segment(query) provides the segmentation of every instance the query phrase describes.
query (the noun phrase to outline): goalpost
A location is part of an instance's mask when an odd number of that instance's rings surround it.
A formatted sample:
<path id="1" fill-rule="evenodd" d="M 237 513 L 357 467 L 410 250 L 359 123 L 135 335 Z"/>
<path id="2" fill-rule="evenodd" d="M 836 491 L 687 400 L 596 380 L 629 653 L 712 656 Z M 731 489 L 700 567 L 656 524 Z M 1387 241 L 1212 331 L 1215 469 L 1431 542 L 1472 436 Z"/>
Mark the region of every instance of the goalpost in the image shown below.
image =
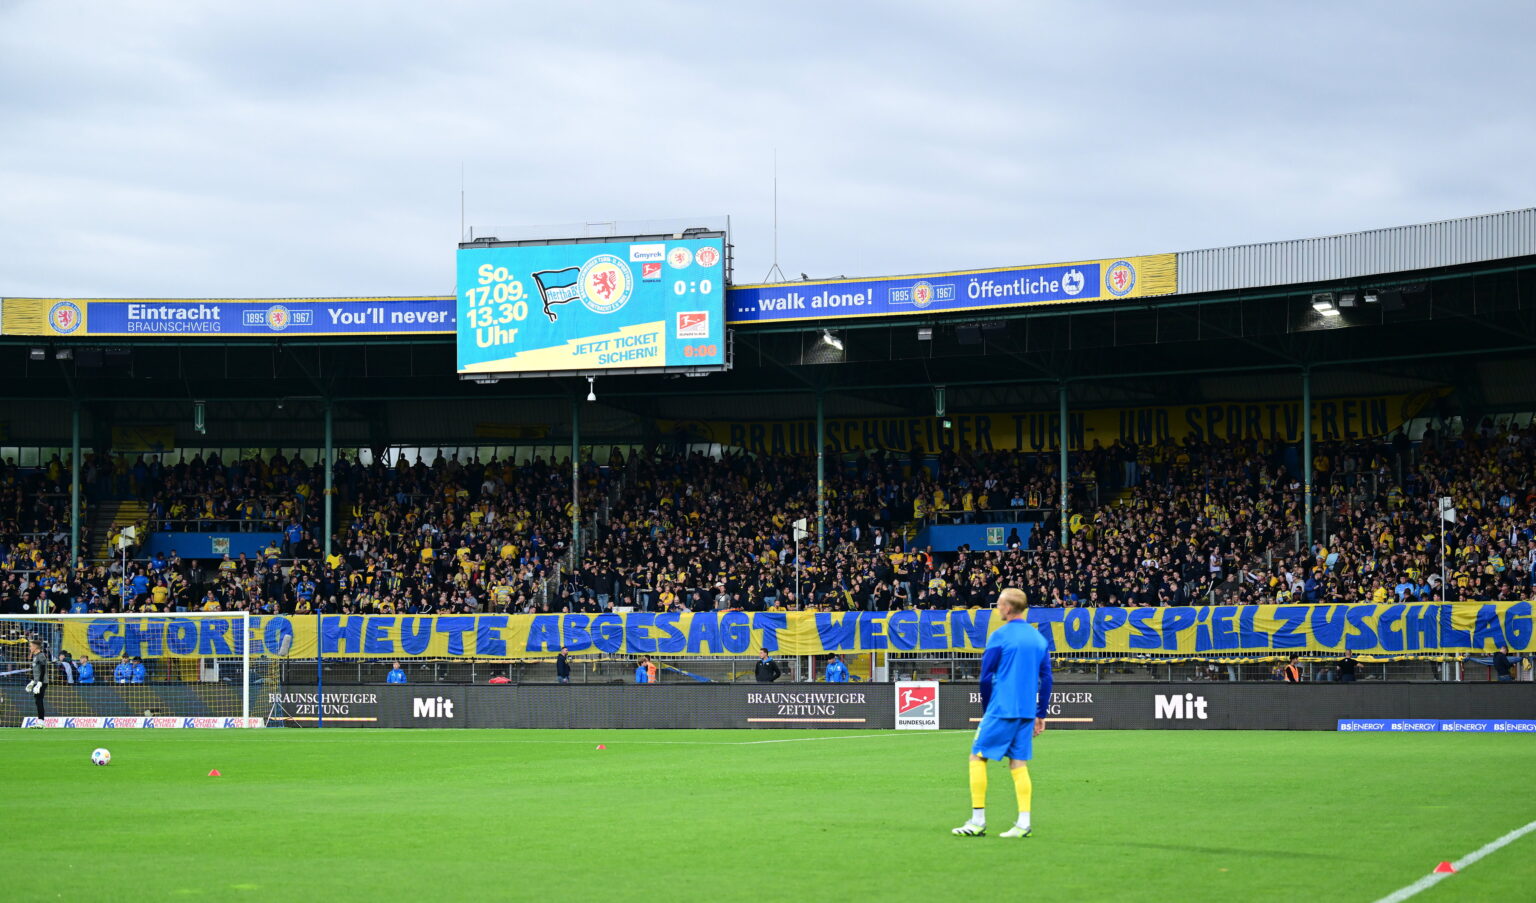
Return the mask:
<path id="1" fill-rule="evenodd" d="M 251 714 L 252 686 L 265 680 L 259 672 L 273 670 L 271 661 L 264 653 L 253 663 L 249 641 L 250 615 L 244 612 L 0 615 L 0 727 L 260 727 L 265 723 Z M 38 717 L 38 694 L 32 693 L 33 669 L 32 641 L 40 644 L 47 659 L 47 685 L 40 699 L 44 717 Z"/>

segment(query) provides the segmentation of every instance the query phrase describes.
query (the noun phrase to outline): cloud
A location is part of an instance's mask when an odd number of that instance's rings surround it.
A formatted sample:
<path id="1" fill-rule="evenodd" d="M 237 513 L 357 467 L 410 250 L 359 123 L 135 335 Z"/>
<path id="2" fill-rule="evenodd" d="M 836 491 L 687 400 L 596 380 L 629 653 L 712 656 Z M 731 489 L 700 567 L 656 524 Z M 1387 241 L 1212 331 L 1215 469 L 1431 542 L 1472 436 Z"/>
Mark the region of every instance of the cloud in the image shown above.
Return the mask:
<path id="1" fill-rule="evenodd" d="M 780 4 L 742 9 L 712 3 L 424 4 L 73 4 L 33 2 L 0 6 L 0 271 L 0 294 L 99 296 L 282 296 L 451 292 L 462 171 L 469 224 L 495 226 L 731 214 L 739 282 L 762 278 L 772 262 L 774 157 L 779 163 L 779 261 L 786 272 L 821 275 L 917 272 L 1196 248 L 1386 226 L 1526 206 L 1536 197 L 1536 178 L 1525 159 L 1536 130 L 1525 111 L 1533 84 L 1520 44 L 1536 16 L 1522 5 L 1316 4 Z"/>

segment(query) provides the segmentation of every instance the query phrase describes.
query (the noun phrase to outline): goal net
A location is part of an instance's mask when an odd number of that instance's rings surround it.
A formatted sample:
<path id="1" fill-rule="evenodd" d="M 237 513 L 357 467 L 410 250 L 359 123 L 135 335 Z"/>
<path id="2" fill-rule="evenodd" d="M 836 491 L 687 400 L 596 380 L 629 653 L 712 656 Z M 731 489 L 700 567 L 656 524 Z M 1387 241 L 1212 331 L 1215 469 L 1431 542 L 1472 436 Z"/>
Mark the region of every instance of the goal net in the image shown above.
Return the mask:
<path id="1" fill-rule="evenodd" d="M 261 720 L 251 718 L 253 688 L 261 683 L 261 670 L 272 667 L 265 655 L 253 660 L 247 641 L 250 615 L 242 613 L 178 613 L 174 614 L 0 615 L 0 727 L 259 727 Z M 45 658 L 46 681 L 41 693 L 35 692 L 34 659 L 39 650 Z"/>

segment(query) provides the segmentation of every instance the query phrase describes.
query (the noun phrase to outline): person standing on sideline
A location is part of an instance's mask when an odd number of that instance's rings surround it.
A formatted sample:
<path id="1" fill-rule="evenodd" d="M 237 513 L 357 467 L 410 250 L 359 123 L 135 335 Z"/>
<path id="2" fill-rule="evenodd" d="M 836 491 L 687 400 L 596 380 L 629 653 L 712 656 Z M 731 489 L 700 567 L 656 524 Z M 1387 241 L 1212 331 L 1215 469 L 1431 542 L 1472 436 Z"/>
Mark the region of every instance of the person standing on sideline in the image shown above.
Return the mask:
<path id="1" fill-rule="evenodd" d="M 31 655 L 31 679 L 27 686 L 27 690 L 33 694 L 37 717 L 40 721 L 45 718 L 44 697 L 49 675 L 49 661 L 40 641 L 33 639 L 28 642 Z"/>
<path id="2" fill-rule="evenodd" d="M 826 667 L 826 681 L 834 683 L 848 682 L 850 678 L 849 669 L 838 654 L 833 654 Z"/>
<path id="3" fill-rule="evenodd" d="M 1287 683 L 1300 683 L 1302 679 L 1299 664 L 1299 656 L 1291 655 L 1288 662 L 1282 671 L 1283 681 Z"/>
<path id="4" fill-rule="evenodd" d="M 1514 672 L 1518 666 L 1517 661 L 1510 658 L 1508 645 L 1503 645 L 1495 652 L 1492 662 L 1497 682 L 1511 682 L 1515 679 Z"/>
<path id="5" fill-rule="evenodd" d="M 1355 682 L 1357 679 L 1357 672 L 1358 664 L 1352 652 L 1346 651 L 1342 660 L 1337 664 L 1338 682 Z"/>
<path id="6" fill-rule="evenodd" d="M 972 810 L 971 819 L 951 832 L 960 836 L 981 836 L 985 834 L 986 762 L 1007 757 L 1019 808 L 1015 824 L 999 836 L 1006 838 L 1025 838 L 1031 835 L 1032 782 L 1028 769 L 1033 739 L 1043 733 L 1053 682 L 1049 650 L 1044 638 L 1035 627 L 1024 621 L 1028 601 L 1020 588 L 1006 588 L 997 596 L 996 611 L 1000 625 L 989 637 L 981 664 L 980 685 L 983 713 L 969 759 L 969 769 Z"/>
<path id="7" fill-rule="evenodd" d="M 130 678 L 129 682 L 133 684 L 144 684 L 147 680 L 147 670 L 140 656 L 134 656 L 130 668 Z"/>
<path id="8" fill-rule="evenodd" d="M 647 673 L 647 683 L 651 684 L 655 684 L 659 683 L 659 666 L 647 656 L 643 658 Z"/>
<path id="9" fill-rule="evenodd" d="M 74 684 L 78 682 L 77 670 L 71 655 L 67 650 L 59 653 L 57 663 L 64 675 L 64 683 L 69 684 Z"/>
<path id="10" fill-rule="evenodd" d="M 563 684 L 569 684 L 571 671 L 568 650 L 566 647 L 562 646 L 556 660 L 557 682 Z"/>
<path id="11" fill-rule="evenodd" d="M 643 657 L 637 664 L 634 674 L 636 684 L 641 685 L 649 682 L 648 657 Z"/>
<path id="12" fill-rule="evenodd" d="M 114 669 L 113 674 L 114 683 L 125 684 L 130 683 L 132 675 L 132 665 L 125 654 Z"/>
<path id="13" fill-rule="evenodd" d="M 405 684 L 408 682 L 406 673 L 399 661 L 393 663 L 392 670 L 387 674 L 386 683 L 391 684 Z"/>
<path id="14" fill-rule="evenodd" d="M 781 670 L 776 662 L 766 650 L 762 650 L 758 661 L 755 666 L 755 678 L 758 683 L 770 683 L 776 681 L 781 675 Z"/>
<path id="15" fill-rule="evenodd" d="M 79 684 L 94 684 L 94 667 L 88 656 L 82 656 L 79 663 L 77 673 L 77 680 Z"/>

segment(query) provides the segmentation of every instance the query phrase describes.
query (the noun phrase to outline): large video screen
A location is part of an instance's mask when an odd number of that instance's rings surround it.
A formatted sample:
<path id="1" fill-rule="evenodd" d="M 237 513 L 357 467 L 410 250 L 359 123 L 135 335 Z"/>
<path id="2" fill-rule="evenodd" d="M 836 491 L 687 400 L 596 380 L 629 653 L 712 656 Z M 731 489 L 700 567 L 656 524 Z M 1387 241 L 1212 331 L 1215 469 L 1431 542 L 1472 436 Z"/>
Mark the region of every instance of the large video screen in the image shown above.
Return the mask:
<path id="1" fill-rule="evenodd" d="M 664 369 L 723 368 L 726 363 L 724 235 L 716 233 L 683 238 L 651 237 L 590 242 L 460 246 L 457 258 L 457 361 L 459 374 L 531 374 Z"/>

